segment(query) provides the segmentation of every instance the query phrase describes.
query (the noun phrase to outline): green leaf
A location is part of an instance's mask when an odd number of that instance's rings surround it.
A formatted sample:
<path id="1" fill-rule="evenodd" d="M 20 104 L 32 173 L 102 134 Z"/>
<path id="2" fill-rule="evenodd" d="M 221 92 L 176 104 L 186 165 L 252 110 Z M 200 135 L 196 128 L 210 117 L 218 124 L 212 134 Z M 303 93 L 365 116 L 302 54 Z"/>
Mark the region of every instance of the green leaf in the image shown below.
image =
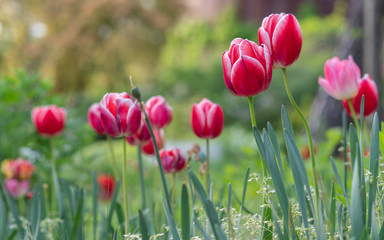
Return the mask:
<path id="1" fill-rule="evenodd" d="M 350 210 L 351 226 L 352 237 L 356 238 L 360 238 L 361 234 L 364 230 L 364 221 L 363 216 L 362 201 L 360 195 L 360 175 L 357 166 L 355 166 L 353 174 L 351 193 L 351 206 Z M 358 164 L 356 162 L 355 165 L 357 165 Z"/>
<path id="2" fill-rule="evenodd" d="M 250 170 L 250 168 L 248 168 L 246 173 L 245 176 L 243 186 L 242 200 L 240 210 L 239 219 L 237 225 L 237 232 L 236 234 L 238 239 L 239 233 L 241 228 L 240 227 L 242 215 L 242 213 L 244 205 L 245 198 L 247 186 Z"/>
<path id="3" fill-rule="evenodd" d="M 197 219 L 198 218 L 194 218 L 194 222 L 197 228 L 201 233 L 202 234 L 204 239 L 209 240 L 211 240 L 211 237 L 207 234 L 202 226 Z"/>
<path id="4" fill-rule="evenodd" d="M 61 192 L 59 180 L 57 175 L 56 170 L 53 164 L 52 165 L 52 171 L 54 182 L 54 187 L 57 200 L 57 202 L 59 210 L 59 216 L 60 218 L 64 218 L 64 210 L 63 201 L 62 192 Z"/>
<path id="5" fill-rule="evenodd" d="M 347 208 L 350 209 L 349 200 L 348 201 L 348 196 L 345 189 L 343 184 L 342 184 L 340 176 L 336 166 L 336 164 L 333 158 L 333 157 L 330 158 L 331 162 L 333 171 L 335 175 L 336 179 L 338 182 L 342 190 L 343 195 L 346 200 L 346 204 L 343 204 L 349 207 Z"/>
<path id="6" fill-rule="evenodd" d="M 140 230 L 141 236 L 143 240 L 149 240 L 150 236 L 149 237 L 148 227 L 146 223 L 145 217 L 144 216 L 141 210 L 138 211 L 140 223 Z"/>
<path id="7" fill-rule="evenodd" d="M 371 140 L 370 161 L 370 171 L 372 174 L 371 179 L 372 177 L 372 182 L 369 183 L 369 190 L 368 211 L 368 229 L 367 227 L 368 232 L 370 232 L 372 213 L 374 213 L 374 209 L 377 187 L 377 179 L 379 167 L 379 124 L 378 117 L 377 113 L 375 113 L 371 132 Z"/>
<path id="8" fill-rule="evenodd" d="M 336 202 L 335 191 L 334 182 L 332 182 L 331 194 L 331 198 L 329 212 L 330 214 L 329 219 L 331 226 L 331 239 L 333 239 L 335 233 L 336 227 Z"/>
<path id="9" fill-rule="evenodd" d="M 116 202 L 119 189 L 120 185 L 120 181 L 119 179 L 116 183 L 115 189 L 111 200 L 111 203 L 107 217 L 106 222 L 108 228 L 108 232 L 111 230 L 109 229 L 111 225 L 112 217 L 116 207 Z"/>
<path id="10" fill-rule="evenodd" d="M 283 130 L 287 130 L 294 139 L 295 137 L 291 122 L 287 113 L 284 105 L 282 105 L 281 110 L 281 119 L 282 117 Z"/>
<path id="11" fill-rule="evenodd" d="M 178 234 L 175 222 L 171 212 L 170 212 L 169 208 L 166 203 L 167 202 L 163 201 L 163 204 L 165 212 L 166 217 L 170 231 L 173 237 L 173 239 L 178 240 L 180 239 L 179 234 Z"/>
<path id="12" fill-rule="evenodd" d="M 378 227 L 376 221 L 376 217 L 375 210 L 376 209 L 372 208 L 372 213 L 368 215 L 372 216 L 370 217 L 372 218 L 368 219 L 371 223 L 371 227 L 370 231 L 371 239 L 373 240 L 377 240 L 381 239 L 379 237 Z"/>
<path id="13" fill-rule="evenodd" d="M 271 205 L 271 209 L 273 218 L 273 220 L 277 234 L 280 240 L 287 240 L 290 238 L 287 235 L 289 234 L 285 232 L 284 234 L 283 234 L 280 226 L 278 216 L 275 209 L 276 209 L 273 203 L 272 201 Z"/>
<path id="14" fill-rule="evenodd" d="M 351 123 L 349 128 L 350 142 L 350 156 L 352 169 L 355 165 L 355 161 L 357 154 L 357 150 L 356 145 L 359 143 L 358 140 L 356 129 L 356 127 Z"/>
<path id="15" fill-rule="evenodd" d="M 78 197 L 79 198 L 77 202 L 76 213 L 71 233 L 71 238 L 72 240 L 76 239 L 77 233 L 82 221 L 83 221 L 84 215 L 84 203 L 85 193 L 82 189 Z"/>
<path id="16" fill-rule="evenodd" d="M 97 199 L 98 195 L 99 187 L 97 180 L 96 172 L 94 171 L 93 170 L 92 175 L 93 192 L 92 194 L 93 218 L 93 239 L 96 239 L 97 227 L 97 223 L 98 203 Z"/>
<path id="17" fill-rule="evenodd" d="M 281 156 L 279 147 L 276 135 L 272 126 L 269 122 L 267 123 L 268 131 L 269 135 L 274 149 L 274 151 L 278 161 L 279 167 L 281 174 L 281 175 L 284 180 L 284 171 Z"/>
<path id="18" fill-rule="evenodd" d="M 18 209 L 10 198 L 3 184 L 3 181 L 0 181 L 1 192 L 3 192 L 6 202 L 11 211 L 12 215 L 13 216 L 17 226 L 17 231 L 18 237 L 19 239 L 23 239 L 24 233 L 24 229 L 22 226 L 22 225 L 21 221 L 19 217 L 19 213 Z"/>
<path id="19" fill-rule="evenodd" d="M 182 234 L 181 232 L 182 238 L 183 240 L 187 240 L 190 239 L 190 214 L 189 203 L 187 187 L 184 183 L 182 187 L 181 204 L 181 226 Z"/>
<path id="20" fill-rule="evenodd" d="M 0 240 L 4 240 L 6 236 L 7 222 L 7 212 L 5 204 L 1 195 L 0 196 Z"/>

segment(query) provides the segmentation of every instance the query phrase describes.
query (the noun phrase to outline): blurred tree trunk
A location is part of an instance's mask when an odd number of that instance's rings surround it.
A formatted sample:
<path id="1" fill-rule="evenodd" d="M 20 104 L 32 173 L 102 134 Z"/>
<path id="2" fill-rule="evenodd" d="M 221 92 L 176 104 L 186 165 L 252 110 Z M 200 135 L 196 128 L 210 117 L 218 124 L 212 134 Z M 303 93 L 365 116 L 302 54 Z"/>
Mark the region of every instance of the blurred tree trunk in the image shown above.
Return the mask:
<path id="1" fill-rule="evenodd" d="M 341 38 L 340 44 L 334 56 L 338 56 L 341 59 L 346 59 L 348 55 L 352 55 L 356 63 L 361 67 L 362 53 L 363 48 L 362 44 L 363 14 L 363 6 L 364 0 L 351 0 L 349 6 L 347 17 L 347 28 Z M 315 139 L 323 138 L 324 130 L 330 127 L 336 126 L 340 126 L 342 122 L 342 113 L 343 109 L 341 101 L 336 100 L 323 91 L 323 89 L 319 87 L 318 93 L 314 100 L 311 110 L 310 119 L 310 124 L 311 130 Z M 356 35 L 360 32 L 360 36 Z"/>

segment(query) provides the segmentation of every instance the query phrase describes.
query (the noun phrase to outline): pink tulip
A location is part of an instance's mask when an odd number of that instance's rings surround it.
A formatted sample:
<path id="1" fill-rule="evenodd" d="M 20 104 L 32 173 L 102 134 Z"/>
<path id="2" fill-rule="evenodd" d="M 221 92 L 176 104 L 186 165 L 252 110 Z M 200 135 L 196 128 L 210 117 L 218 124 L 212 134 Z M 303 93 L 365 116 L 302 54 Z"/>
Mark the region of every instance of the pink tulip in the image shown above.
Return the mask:
<path id="1" fill-rule="evenodd" d="M 144 118 L 142 118 L 142 122 L 140 127 L 138 131 L 133 135 L 126 138 L 127 142 L 131 145 L 140 146 L 144 146 L 148 144 L 150 140 L 151 136 L 147 125 Z"/>
<path id="2" fill-rule="evenodd" d="M 18 199 L 18 198 L 26 196 L 28 192 L 29 188 L 29 181 L 19 181 L 15 179 L 5 179 L 4 184 L 5 182 L 5 187 L 7 191 L 13 198 Z"/>
<path id="3" fill-rule="evenodd" d="M 26 160 L 22 158 L 17 158 L 19 159 L 9 160 L 4 160 L 2 163 L 2 171 L 4 174 L 6 178 L 11 179 L 21 180 L 21 181 L 30 179 L 35 169 L 34 165 L 27 160 Z"/>
<path id="4" fill-rule="evenodd" d="M 173 115 L 173 111 L 172 109 L 165 100 L 162 96 L 154 96 L 149 99 L 146 103 L 145 108 L 147 112 L 148 116 L 149 119 L 153 127 L 153 128 L 158 129 L 163 128 L 167 126 L 171 123 Z"/>
<path id="5" fill-rule="evenodd" d="M 348 60 L 344 60 L 340 61 L 337 57 L 327 60 L 324 66 L 324 72 L 325 78 L 319 77 L 318 81 L 320 86 L 330 95 L 336 99 L 340 100 L 344 100 L 352 98 L 356 96 L 358 92 L 358 82 L 360 78 L 360 69 L 353 60 L 352 56 L 349 56 Z"/>
<path id="6" fill-rule="evenodd" d="M 106 133 L 111 136 L 115 138 L 125 136 L 125 137 L 130 136 L 136 133 L 140 126 L 141 122 L 141 111 L 137 101 L 133 102 L 130 97 L 127 93 L 123 92 L 124 93 L 109 93 L 105 94 L 100 104 L 100 113 L 102 125 Z"/>
<path id="7" fill-rule="evenodd" d="M 290 14 L 280 13 L 282 14 L 272 14 L 267 17 L 263 19 L 262 24 L 258 31 L 259 41 L 260 44 L 265 44 L 271 52 L 273 65 L 274 68 L 285 68 L 295 62 L 298 58 L 300 54 L 302 45 L 302 33 L 298 22 L 294 15 Z"/>
<path id="8" fill-rule="evenodd" d="M 161 150 L 160 153 L 160 157 L 162 162 L 163 170 L 164 168 L 164 173 L 172 173 L 181 171 L 186 165 L 186 163 L 184 155 L 180 149 L 176 147 L 174 147 L 168 150 Z"/>
<path id="9" fill-rule="evenodd" d="M 191 118 L 192 128 L 194 132 L 198 137 L 206 139 L 211 139 L 215 138 L 219 136 L 223 128 L 224 120 L 222 108 L 218 104 L 212 103 L 210 100 L 203 98 L 199 104 L 193 104 Z"/>
<path id="10" fill-rule="evenodd" d="M 156 143 L 159 150 L 163 148 L 165 144 L 165 140 L 164 133 L 163 129 L 158 130 L 154 129 L 154 134 L 156 139 Z M 154 147 L 153 144 L 151 137 L 149 141 L 149 142 L 141 148 L 144 153 L 148 155 L 154 155 L 155 153 Z"/>
<path id="11" fill-rule="evenodd" d="M 272 72 L 272 65 L 271 56 L 268 48 L 264 45 L 259 46 L 254 42 L 248 40 L 244 40 L 240 38 L 236 38 L 231 43 L 229 50 L 223 53 L 222 58 L 224 81 L 229 92 L 236 96 L 244 96 L 248 97 L 256 95 L 266 90 L 269 86 L 271 82 Z"/>
<path id="12" fill-rule="evenodd" d="M 375 111 L 378 105 L 378 92 L 377 87 L 375 83 L 372 79 L 370 75 L 366 74 L 365 74 L 363 78 L 359 81 L 359 87 L 357 95 L 353 98 L 351 99 L 352 105 L 354 109 L 357 116 L 358 118 L 360 115 L 360 109 L 362 97 L 364 94 L 364 116 L 368 116 L 369 115 Z M 351 113 L 347 100 L 343 100 L 343 106 L 344 108 L 347 112 L 350 117 Z"/>
<path id="13" fill-rule="evenodd" d="M 99 174 L 97 177 L 97 179 L 99 187 L 100 192 L 99 197 L 102 201 L 109 201 L 112 197 L 114 192 L 115 186 L 115 181 L 113 177 L 108 175 L 103 174 Z"/>
<path id="14" fill-rule="evenodd" d="M 32 112 L 32 121 L 35 126 L 37 130 L 42 136 L 47 137 L 54 137 L 60 134 L 64 128 L 65 123 L 66 119 L 66 112 L 64 108 L 60 108 L 55 105 L 49 105 L 45 106 L 35 107 Z"/>
<path id="15" fill-rule="evenodd" d="M 99 103 L 93 103 L 90 107 L 88 111 L 88 121 L 91 126 L 97 133 L 101 135 L 105 134 L 105 132 L 102 125 L 100 111 L 100 107 Z"/>

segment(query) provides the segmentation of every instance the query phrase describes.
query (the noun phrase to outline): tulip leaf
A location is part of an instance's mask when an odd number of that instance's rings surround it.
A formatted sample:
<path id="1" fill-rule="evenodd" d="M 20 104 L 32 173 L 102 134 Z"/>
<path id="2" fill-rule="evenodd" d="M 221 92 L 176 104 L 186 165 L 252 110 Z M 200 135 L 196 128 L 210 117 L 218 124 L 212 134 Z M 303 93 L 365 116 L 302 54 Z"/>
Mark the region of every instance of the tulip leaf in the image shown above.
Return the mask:
<path id="1" fill-rule="evenodd" d="M 370 231 L 371 223 L 370 219 L 372 218 L 372 213 L 374 213 L 374 209 L 377 187 L 377 179 L 379 168 L 379 124 L 378 117 L 377 113 L 375 113 L 373 121 L 371 140 L 370 162 L 370 169 L 369 169 L 372 174 L 371 178 L 372 180 L 369 184 L 369 190 L 368 211 L 368 229 L 367 227 L 368 232 Z"/>
<path id="2" fill-rule="evenodd" d="M 269 122 L 267 123 L 268 131 L 274 150 L 275 154 L 277 158 L 281 174 L 281 175 L 284 180 L 284 171 L 281 156 L 279 146 L 276 135 L 272 126 Z"/>
<path id="3" fill-rule="evenodd" d="M 180 239 L 179 235 L 177 231 L 176 224 L 175 224 L 173 216 L 172 216 L 168 206 L 167 205 L 163 199 L 163 204 L 168 225 L 170 229 L 170 231 L 174 240 L 180 240 Z"/>
<path id="4" fill-rule="evenodd" d="M 364 222 L 363 217 L 362 200 L 360 194 L 360 176 L 359 171 L 357 166 L 354 167 L 353 175 L 351 193 L 351 206 L 350 210 L 351 228 L 352 237 L 360 239 L 361 235 L 361 234 L 364 230 Z M 355 165 L 359 164 L 356 161 Z"/>
<path id="5" fill-rule="evenodd" d="M 140 230 L 141 236 L 143 240 L 149 240 L 150 236 L 149 235 L 148 228 L 145 217 L 144 216 L 142 211 L 140 210 L 139 209 L 138 214 L 140 222 Z"/>
<path id="6" fill-rule="evenodd" d="M 1 195 L 0 196 L 0 240 L 4 240 L 6 236 L 7 224 L 7 212 L 5 204 Z"/>
<path id="7" fill-rule="evenodd" d="M 239 218 L 237 225 L 237 238 L 238 238 L 240 230 L 241 219 L 242 215 L 243 209 L 245 198 L 247 186 L 250 170 L 250 168 L 248 168 L 246 173 L 245 176 L 243 186 L 243 191 L 241 204 Z"/>
<path id="8" fill-rule="evenodd" d="M 94 170 L 92 173 L 92 181 L 93 189 L 92 196 L 93 222 L 93 239 L 96 239 L 97 231 L 97 225 L 98 207 L 98 203 L 97 199 L 98 195 L 99 187 L 97 180 L 96 172 Z"/>
<path id="9" fill-rule="evenodd" d="M 189 203 L 187 187 L 184 183 L 182 187 L 181 204 L 181 216 L 182 238 L 183 240 L 187 240 L 190 239 L 191 235 L 190 237 L 190 212 Z"/>

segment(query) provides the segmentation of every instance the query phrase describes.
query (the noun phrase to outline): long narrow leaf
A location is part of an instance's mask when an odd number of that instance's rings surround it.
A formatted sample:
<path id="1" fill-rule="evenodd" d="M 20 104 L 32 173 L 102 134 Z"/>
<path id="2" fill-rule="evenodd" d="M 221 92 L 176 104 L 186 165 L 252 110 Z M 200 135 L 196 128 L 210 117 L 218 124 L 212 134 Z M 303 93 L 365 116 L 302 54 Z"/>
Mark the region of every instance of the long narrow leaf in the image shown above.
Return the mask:
<path id="1" fill-rule="evenodd" d="M 379 165 L 379 123 L 377 113 L 375 113 L 373 121 L 372 130 L 371 140 L 370 161 L 370 171 L 372 174 L 371 179 L 372 177 L 372 180 L 369 184 L 369 189 L 368 210 L 368 227 L 367 229 L 370 233 L 372 213 L 374 213 L 373 209 L 375 204 L 376 193 L 377 187 L 377 180 Z"/>
<path id="2" fill-rule="evenodd" d="M 71 233 L 71 238 L 72 240 L 76 239 L 77 233 L 82 221 L 83 215 L 84 199 L 84 195 L 83 191 L 85 190 L 82 190 L 79 195 L 78 198 L 79 196 L 78 202 L 77 200 L 76 214 L 73 225 Z"/>
<path id="3" fill-rule="evenodd" d="M 343 195 L 347 202 L 348 209 L 350 209 L 350 205 L 349 203 L 348 196 L 344 187 L 344 185 L 343 185 L 338 171 L 337 168 L 336 164 L 333 158 L 333 157 L 330 158 L 331 162 L 333 171 L 335 175 L 336 179 L 338 182 L 342 190 Z"/>
<path id="4" fill-rule="evenodd" d="M 5 205 L 5 204 L 1 195 L 0 193 L 0 240 L 4 240 L 6 236 L 6 229 L 8 224 L 7 223 L 7 211 Z"/>
<path id="5" fill-rule="evenodd" d="M 174 240 L 178 240 L 180 239 L 179 235 L 177 231 L 176 225 L 174 221 L 173 215 L 171 215 L 171 213 L 168 207 L 165 202 L 164 200 L 163 203 L 163 204 L 165 212 L 166 217 L 170 231 Z"/>
<path id="6" fill-rule="evenodd" d="M 362 233 L 364 230 L 364 221 L 363 216 L 362 201 L 360 195 L 360 177 L 357 165 L 354 169 L 353 176 L 351 192 L 351 204 L 350 213 L 352 232 L 352 237 L 358 239 L 361 237 Z"/>
<path id="7" fill-rule="evenodd" d="M 190 233 L 190 212 L 189 203 L 187 187 L 184 183 L 182 187 L 181 204 L 181 218 L 182 238 L 183 240 L 187 240 L 191 238 Z"/>
<path id="8" fill-rule="evenodd" d="M 119 189 L 120 185 L 120 181 L 119 179 L 116 183 L 114 192 L 112 197 L 110 206 L 106 221 L 107 227 L 109 232 L 110 229 L 112 218 L 114 211 L 116 207 L 116 202 Z"/>
<path id="9" fill-rule="evenodd" d="M 93 218 L 93 239 L 95 239 L 96 240 L 97 226 L 98 206 L 98 202 L 97 199 L 99 188 L 99 187 L 97 180 L 96 173 L 94 170 L 92 173 L 92 179 L 93 189 L 92 200 Z"/>
<path id="10" fill-rule="evenodd" d="M 236 232 L 237 238 L 238 238 L 240 230 L 240 227 L 242 215 L 243 209 L 245 198 L 247 186 L 250 170 L 250 168 L 248 168 L 246 173 L 245 176 L 243 185 L 243 189 L 242 200 L 240 210 L 239 219 L 237 225 L 237 234 Z"/>
<path id="11" fill-rule="evenodd" d="M 277 158 L 281 174 L 281 175 L 284 180 L 284 172 L 280 151 L 276 135 L 272 126 L 268 121 L 267 126 L 269 135 L 274 149 L 275 154 Z"/>
<path id="12" fill-rule="evenodd" d="M 148 226 L 147 226 L 145 218 L 141 210 L 140 209 L 138 213 L 140 224 L 140 230 L 141 236 L 143 240 L 149 240 L 150 236 L 149 238 Z"/>

